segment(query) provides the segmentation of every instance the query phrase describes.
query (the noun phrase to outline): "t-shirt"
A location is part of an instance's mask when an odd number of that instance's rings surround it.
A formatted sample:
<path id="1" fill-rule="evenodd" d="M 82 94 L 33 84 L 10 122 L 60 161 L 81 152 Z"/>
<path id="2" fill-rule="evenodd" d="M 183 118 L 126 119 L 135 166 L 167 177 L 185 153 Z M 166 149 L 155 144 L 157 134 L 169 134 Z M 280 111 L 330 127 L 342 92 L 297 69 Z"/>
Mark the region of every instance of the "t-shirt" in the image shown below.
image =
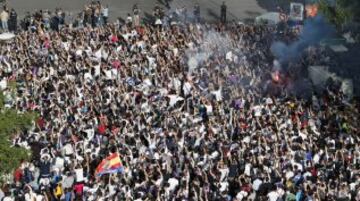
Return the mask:
<path id="1" fill-rule="evenodd" d="M 220 89 L 216 91 L 212 91 L 211 94 L 213 94 L 215 97 L 217 101 L 221 101 L 222 99 L 221 89 Z"/>
<path id="2" fill-rule="evenodd" d="M 170 98 L 169 104 L 170 106 L 174 106 L 178 101 L 185 100 L 181 97 L 176 95 L 168 95 L 169 100 Z"/>
<path id="3" fill-rule="evenodd" d="M 0 15 L 1 21 L 8 21 L 9 15 L 6 11 L 2 11 Z"/>
<path id="4" fill-rule="evenodd" d="M 0 199 L 1 201 L 4 197 L 5 196 L 2 190 L 0 188 Z"/>
<path id="5" fill-rule="evenodd" d="M 2 201 L 14 201 L 14 198 L 13 198 L 9 196 L 5 197 Z"/>
<path id="6" fill-rule="evenodd" d="M 261 111 L 262 107 L 260 106 L 254 106 L 253 109 L 256 117 L 257 115 L 257 117 L 261 116 Z"/>
<path id="7" fill-rule="evenodd" d="M 109 11 L 108 8 L 103 8 L 102 11 L 102 13 L 104 17 L 108 17 L 109 13 L 108 15 Z"/>
<path id="8" fill-rule="evenodd" d="M 207 114 L 212 114 L 213 113 L 213 109 L 212 105 L 205 105 L 206 110 Z"/>
<path id="9" fill-rule="evenodd" d="M 232 60 L 233 55 L 231 51 L 229 51 L 226 55 L 226 59 L 230 61 Z"/>
<path id="10" fill-rule="evenodd" d="M 178 186 L 179 182 L 178 180 L 174 178 L 170 178 L 168 181 L 168 182 L 170 185 L 168 189 L 170 191 L 172 191 Z"/>
<path id="11" fill-rule="evenodd" d="M 68 176 L 66 177 L 65 177 L 62 183 L 64 189 L 65 188 L 71 188 L 74 182 L 74 177 L 72 176 Z"/>
<path id="12" fill-rule="evenodd" d="M 65 155 L 70 155 L 74 153 L 74 151 L 72 145 L 70 143 L 66 144 L 63 148 L 65 153 Z"/>
<path id="13" fill-rule="evenodd" d="M 251 164 L 249 163 L 248 162 L 245 166 L 245 173 L 247 176 L 251 176 Z"/>
<path id="14" fill-rule="evenodd" d="M 260 186 L 263 182 L 259 179 L 256 179 L 253 183 L 253 188 L 256 192 L 258 190 Z"/>
<path id="15" fill-rule="evenodd" d="M 57 185 L 55 189 L 54 190 L 54 195 L 58 198 L 60 198 L 61 197 L 63 193 L 63 189 L 61 185 Z"/>
<path id="16" fill-rule="evenodd" d="M 3 90 L 7 87 L 7 81 L 8 80 L 4 79 L 0 81 L 0 89 Z"/>
<path id="17" fill-rule="evenodd" d="M 106 130 L 106 126 L 103 124 L 101 124 L 98 128 L 98 132 L 101 134 L 105 134 Z"/>
<path id="18" fill-rule="evenodd" d="M 83 168 L 79 168 L 81 169 L 75 169 L 76 178 L 76 182 L 80 182 L 84 181 L 83 170 Z"/>
<path id="19" fill-rule="evenodd" d="M 285 174 L 286 179 L 291 179 L 294 175 L 295 174 L 291 171 L 286 172 L 286 176 Z"/>
<path id="20" fill-rule="evenodd" d="M 184 95 L 186 96 L 190 94 L 191 92 L 192 87 L 190 83 L 189 82 L 185 82 L 183 86 Z"/>
<path id="21" fill-rule="evenodd" d="M 229 183 L 227 182 L 221 182 L 220 185 L 220 190 L 219 188 L 220 192 L 223 192 L 228 189 Z"/>
<path id="22" fill-rule="evenodd" d="M 223 181 L 225 179 L 229 172 L 229 169 L 227 168 L 222 168 L 224 169 L 219 169 L 220 173 L 221 173 L 220 180 L 221 181 Z"/>
<path id="23" fill-rule="evenodd" d="M 16 182 L 20 181 L 23 176 L 22 170 L 19 168 L 14 172 L 14 179 Z"/>
<path id="24" fill-rule="evenodd" d="M 286 196 L 286 201 L 295 201 L 296 199 L 295 195 L 291 193 L 288 193 Z"/>
<path id="25" fill-rule="evenodd" d="M 173 85 L 175 90 L 179 91 L 181 86 L 181 81 L 179 79 L 175 78 L 173 80 Z"/>
<path id="26" fill-rule="evenodd" d="M 100 48 L 99 50 L 94 53 L 96 54 L 94 54 L 97 59 L 101 59 L 102 56 L 101 51 L 102 51 Z"/>
<path id="27" fill-rule="evenodd" d="M 39 194 L 38 193 L 35 197 L 36 201 L 41 201 L 45 200 L 44 196 Z"/>
<path id="28" fill-rule="evenodd" d="M 268 193 L 267 197 L 269 198 L 269 201 L 277 201 L 277 200 L 279 196 L 277 192 L 273 191 L 269 192 L 271 193 Z"/>
<path id="29" fill-rule="evenodd" d="M 84 184 L 80 183 L 81 184 L 77 184 L 74 186 L 74 190 L 77 195 L 82 195 L 84 186 Z"/>
<path id="30" fill-rule="evenodd" d="M 55 162 L 55 163 L 54 167 L 57 168 L 62 169 L 64 166 L 65 160 L 61 157 L 56 157 Z"/>

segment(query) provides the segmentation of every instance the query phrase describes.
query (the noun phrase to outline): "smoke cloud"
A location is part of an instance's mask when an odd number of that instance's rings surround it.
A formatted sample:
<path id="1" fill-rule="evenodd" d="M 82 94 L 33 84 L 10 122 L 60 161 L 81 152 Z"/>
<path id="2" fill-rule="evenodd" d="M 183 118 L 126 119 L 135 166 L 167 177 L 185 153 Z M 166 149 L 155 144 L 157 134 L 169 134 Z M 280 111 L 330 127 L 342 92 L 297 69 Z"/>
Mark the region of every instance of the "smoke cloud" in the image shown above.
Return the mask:
<path id="1" fill-rule="evenodd" d="M 192 71 L 195 69 L 202 63 L 209 59 L 212 55 L 216 54 L 225 55 L 234 45 L 232 40 L 229 35 L 225 34 L 222 34 L 213 30 L 206 30 L 206 28 L 199 26 L 198 28 L 203 29 L 201 30 L 205 32 L 203 35 L 202 39 L 199 41 L 199 45 L 195 47 L 190 48 L 186 50 L 186 54 L 188 59 L 187 63 L 190 71 Z"/>
<path id="2" fill-rule="evenodd" d="M 289 45 L 285 43 L 280 41 L 274 42 L 271 46 L 271 51 L 276 58 L 282 63 L 285 63 L 291 61 L 295 61 L 300 58 L 303 51 L 310 46 L 318 44 L 322 40 L 328 38 L 334 35 L 335 31 L 334 27 L 327 23 L 323 16 L 318 15 L 314 18 L 309 19 L 305 20 L 303 28 L 298 40 L 290 44 Z"/>

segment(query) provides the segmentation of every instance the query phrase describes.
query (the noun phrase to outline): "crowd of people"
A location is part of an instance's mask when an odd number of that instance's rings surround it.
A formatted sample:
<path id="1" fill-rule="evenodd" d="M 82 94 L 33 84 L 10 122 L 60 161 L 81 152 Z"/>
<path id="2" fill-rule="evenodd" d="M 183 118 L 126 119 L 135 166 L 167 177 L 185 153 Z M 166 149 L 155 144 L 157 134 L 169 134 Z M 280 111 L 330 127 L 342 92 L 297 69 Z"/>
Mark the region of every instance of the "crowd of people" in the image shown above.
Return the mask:
<path id="1" fill-rule="evenodd" d="M 299 70 L 311 65 L 329 62 L 323 49 L 316 47 L 304 54 L 301 62 L 286 63 L 287 70 L 278 75 L 273 73 L 274 58 L 269 49 L 274 39 L 292 40 L 298 34 L 290 30 L 278 35 L 276 28 L 262 25 L 248 25 L 235 23 L 207 24 L 188 22 L 149 24 L 135 23 L 134 15 L 124 24 L 107 22 L 108 12 L 99 4 L 94 3 L 87 7 L 81 17 L 71 26 L 65 20 L 61 10 L 57 10 L 55 26 L 50 26 L 51 16 L 42 11 L 9 43 L 2 43 L 0 47 L 0 80 L 16 81 L 16 91 L 8 87 L 4 88 L 5 107 L 16 108 L 19 112 L 36 111 L 39 115 L 31 129 L 16 133 L 12 139 L 13 144 L 31 150 L 32 160 L 23 162 L 15 171 L 12 178 L 0 188 L 0 201 L 24 200 L 28 201 L 71 200 L 216 200 L 223 201 L 258 200 L 280 201 L 341 200 L 360 200 L 360 161 L 359 102 L 346 97 L 335 82 L 330 82 L 322 92 L 314 92 L 307 100 L 291 92 L 290 85 L 299 79 Z M 95 170 L 102 160 L 113 153 L 119 153 L 124 169 L 122 173 L 104 175 L 96 178 Z M 137 6 L 133 8 L 140 14 Z"/>
<path id="2" fill-rule="evenodd" d="M 109 9 L 107 5 L 106 6 L 102 5 L 99 1 L 92 1 L 91 4 L 85 6 L 83 10 L 77 14 L 69 13 L 65 12 L 60 8 L 55 9 L 55 11 L 45 10 L 38 10 L 33 13 L 27 12 L 22 20 L 18 24 L 18 17 L 16 12 L 14 9 L 10 9 L 4 4 L 3 9 L 0 14 L 1 24 L 1 30 L 4 32 L 15 32 L 26 30 L 34 31 L 45 30 L 43 29 L 58 31 L 66 24 L 76 27 L 81 27 L 90 26 L 95 27 L 104 25 L 108 23 Z"/>

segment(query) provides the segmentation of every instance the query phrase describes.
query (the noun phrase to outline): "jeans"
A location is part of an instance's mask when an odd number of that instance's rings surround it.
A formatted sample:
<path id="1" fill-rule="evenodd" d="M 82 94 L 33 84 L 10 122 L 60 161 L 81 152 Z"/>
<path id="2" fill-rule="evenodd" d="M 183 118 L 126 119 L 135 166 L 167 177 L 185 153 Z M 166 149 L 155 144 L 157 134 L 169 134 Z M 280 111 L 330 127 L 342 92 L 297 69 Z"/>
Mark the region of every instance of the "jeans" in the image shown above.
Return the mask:
<path id="1" fill-rule="evenodd" d="M 221 14 L 220 19 L 223 24 L 227 23 L 226 22 L 226 12 L 221 12 Z"/>
<path id="2" fill-rule="evenodd" d="M 101 26 L 103 25 L 103 21 L 102 17 L 98 16 L 100 17 L 97 17 L 96 24 L 97 28 L 99 26 Z"/>
<path id="3" fill-rule="evenodd" d="M 103 16 L 103 23 L 106 25 L 108 22 L 108 17 L 107 16 Z"/>
<path id="4" fill-rule="evenodd" d="M 8 30 L 8 25 L 7 21 L 1 21 L 2 25 L 2 29 L 4 30 Z"/>

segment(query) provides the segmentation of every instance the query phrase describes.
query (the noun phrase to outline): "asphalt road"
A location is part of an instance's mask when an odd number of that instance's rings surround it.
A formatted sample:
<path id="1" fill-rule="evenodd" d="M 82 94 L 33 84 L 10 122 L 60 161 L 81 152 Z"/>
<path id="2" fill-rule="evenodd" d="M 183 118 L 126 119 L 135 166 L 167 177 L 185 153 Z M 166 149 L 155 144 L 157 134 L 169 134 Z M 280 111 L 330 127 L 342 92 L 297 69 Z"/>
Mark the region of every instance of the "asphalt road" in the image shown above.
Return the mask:
<path id="1" fill-rule="evenodd" d="M 90 0 L 8 0 L 8 4 L 10 8 L 14 8 L 18 13 L 18 17 L 22 17 L 27 11 L 34 12 L 35 10 L 46 9 L 53 10 L 58 7 L 74 15 L 84 8 L 84 5 L 90 2 Z M 160 3 L 162 6 L 164 0 L 100 0 L 105 5 L 109 5 L 110 19 L 113 20 L 118 17 L 126 18 L 127 13 L 132 12 L 132 6 L 136 3 L 141 10 L 143 14 L 147 13 L 151 13 L 156 3 Z M 256 0 L 223 0 L 226 2 L 228 9 L 228 19 L 230 20 L 234 19 L 243 21 L 244 20 L 253 18 L 267 11 L 259 6 Z M 218 20 L 220 13 L 220 5 L 222 4 L 222 0 L 172 0 L 171 3 L 172 9 L 179 7 L 186 6 L 188 10 L 192 12 L 193 6 L 197 3 L 199 3 L 202 17 L 207 20 Z"/>

